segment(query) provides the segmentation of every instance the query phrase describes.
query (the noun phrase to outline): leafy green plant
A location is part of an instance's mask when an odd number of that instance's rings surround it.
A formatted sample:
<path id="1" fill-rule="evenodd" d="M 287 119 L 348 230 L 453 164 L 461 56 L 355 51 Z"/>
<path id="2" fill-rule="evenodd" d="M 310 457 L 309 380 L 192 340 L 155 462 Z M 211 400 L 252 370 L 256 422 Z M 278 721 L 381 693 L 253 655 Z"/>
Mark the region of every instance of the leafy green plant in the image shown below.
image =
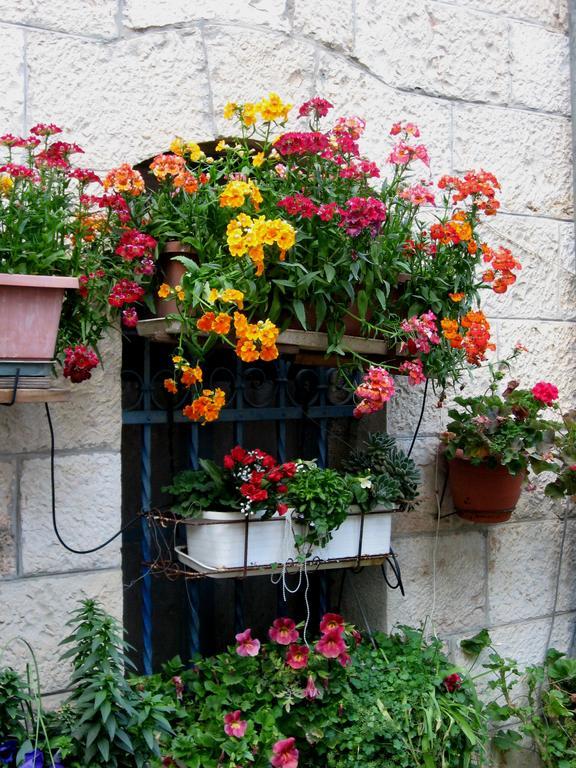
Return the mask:
<path id="1" fill-rule="evenodd" d="M 62 654 L 62 660 L 71 659 L 73 665 L 72 692 L 69 698 L 69 726 L 77 761 L 72 765 L 85 766 L 111 766 L 115 768 L 134 766 L 141 768 L 153 757 L 159 755 L 156 732 L 171 733 L 171 727 L 165 716 L 169 712 L 158 696 L 131 686 L 124 676 L 125 669 L 131 665 L 125 655 L 126 646 L 116 621 L 93 600 L 86 600 L 75 612 L 68 626 L 72 626 L 72 633 L 62 642 L 70 648 Z"/>
<path id="2" fill-rule="evenodd" d="M 545 494 L 550 497 L 558 499 L 570 497 L 574 499 L 576 495 L 576 411 L 573 410 L 563 415 L 563 424 L 557 429 L 555 443 L 545 461 L 538 462 L 532 461 L 532 468 L 537 474 L 544 471 L 551 472 L 555 475 L 554 479 L 547 483 L 545 487 Z"/>
<path id="3" fill-rule="evenodd" d="M 360 449 L 353 451 L 345 464 L 346 469 L 352 473 L 360 475 L 365 473 L 369 475 L 377 487 L 381 488 L 380 497 L 384 501 L 406 507 L 417 498 L 420 479 L 420 473 L 413 460 L 398 447 L 394 438 L 383 432 L 377 432 L 370 434 Z"/>

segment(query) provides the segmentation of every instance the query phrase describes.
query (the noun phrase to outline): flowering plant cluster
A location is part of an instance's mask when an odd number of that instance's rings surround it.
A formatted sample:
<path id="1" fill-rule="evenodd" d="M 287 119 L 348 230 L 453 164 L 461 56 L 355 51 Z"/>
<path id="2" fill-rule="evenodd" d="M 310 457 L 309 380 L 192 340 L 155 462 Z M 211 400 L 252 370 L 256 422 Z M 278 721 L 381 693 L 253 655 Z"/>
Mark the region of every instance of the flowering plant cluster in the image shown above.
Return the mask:
<path id="1" fill-rule="evenodd" d="M 248 450 L 236 445 L 224 458 L 221 466 L 209 460 L 201 460 L 201 469 L 180 471 L 174 478 L 172 485 L 165 487 L 164 491 L 172 494 L 176 498 L 172 509 L 174 513 L 185 517 L 196 516 L 207 510 L 237 510 L 246 515 L 257 515 L 264 518 L 277 514 L 285 515 L 289 508 L 285 501 L 289 481 L 296 473 L 296 464 L 292 462 L 279 463 L 270 455 L 258 449 Z"/>
<path id="2" fill-rule="evenodd" d="M 55 139 L 63 130 L 54 124 L 38 124 L 31 129 L 29 137 L 20 137 L 7 134 L 0 137 L 4 157 L 0 159 L 0 272 L 79 277 L 80 290 L 66 292 L 56 353 L 64 365 L 64 375 L 75 383 L 90 378 L 91 371 L 98 363 L 97 345 L 105 330 L 120 317 L 124 326 L 133 327 L 139 322 L 136 306 L 146 294 L 145 285 L 155 270 L 156 239 L 142 231 L 143 215 L 139 201 L 144 189 L 144 182 L 139 173 L 127 166 L 117 169 L 102 180 L 90 169 L 72 166 L 72 157 L 84 152 L 78 145 Z"/>
<path id="3" fill-rule="evenodd" d="M 451 420 L 442 436 L 445 446 L 445 454 L 448 459 L 460 456 L 470 460 L 474 464 L 487 463 L 492 466 L 499 465 L 505 466 L 511 474 L 526 473 L 531 466 L 539 471 L 549 468 L 547 463 L 553 456 L 551 450 L 563 423 L 557 420 L 559 389 L 552 383 L 539 381 L 530 390 L 521 388 L 518 380 L 509 381 L 502 393 L 497 393 L 505 374 L 506 362 L 497 367 L 491 367 L 491 379 L 488 387 L 482 395 L 471 397 L 456 397 L 455 402 L 460 408 L 450 409 L 448 413 Z"/>
<path id="4" fill-rule="evenodd" d="M 292 106 L 273 93 L 256 103 L 227 103 L 223 116 L 236 123 L 237 138 L 220 140 L 209 146 L 176 137 L 168 153 L 155 157 L 150 169 L 159 188 L 151 195 L 149 232 L 162 244 L 174 237 L 195 248 L 193 258 L 180 258 L 187 271 L 178 285 L 161 284 L 158 296 L 177 300 L 182 329 L 174 377 L 165 381 L 169 391 L 193 387 L 193 399 L 201 398 L 199 405 L 186 411 L 187 417 L 204 423 L 217 417 L 225 394 L 203 389 L 202 381 L 181 375 L 200 366 L 208 349 L 218 340 L 230 344 L 243 361 L 274 360 L 278 354 L 276 344 L 279 333 L 290 326 L 327 332 L 327 354 L 341 356 L 342 365 L 365 369 L 370 362 L 348 348 L 343 337 L 355 323 L 357 335 L 389 341 L 390 360 L 379 366 L 372 365 L 357 391 L 357 417 L 379 410 L 394 395 L 393 373 L 405 374 L 414 386 L 429 378 L 443 386 L 459 378 L 467 367 L 478 367 L 494 347 L 488 321 L 478 305 L 482 290 L 503 294 L 515 282 L 520 263 L 506 248 L 492 248 L 478 233 L 482 220 L 499 212 L 499 183 L 494 175 L 483 170 L 466 172 L 462 177 L 443 176 L 435 187 L 430 177 L 430 159 L 417 126 L 409 122 L 392 125 L 387 171 L 362 154 L 360 143 L 366 124 L 359 116 L 330 118 L 332 104 L 318 96 L 299 106 L 297 131 L 285 129 Z"/>

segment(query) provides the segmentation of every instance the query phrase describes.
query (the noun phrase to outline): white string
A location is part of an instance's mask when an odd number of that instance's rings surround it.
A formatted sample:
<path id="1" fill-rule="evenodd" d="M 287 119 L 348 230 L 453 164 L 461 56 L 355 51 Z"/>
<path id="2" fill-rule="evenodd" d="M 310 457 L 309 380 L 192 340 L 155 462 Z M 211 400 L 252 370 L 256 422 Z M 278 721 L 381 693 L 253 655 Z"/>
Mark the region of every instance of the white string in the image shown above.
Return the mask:
<path id="1" fill-rule="evenodd" d="M 435 533 L 432 562 L 433 567 L 432 578 L 432 585 L 433 591 L 431 613 L 430 611 L 432 634 L 436 634 L 434 626 L 434 617 L 436 605 L 437 591 L 437 553 L 439 538 L 439 531 L 441 515 L 441 504 L 438 487 L 438 476 L 439 462 L 440 446 L 439 444 L 436 451 L 435 466 L 434 491 L 437 512 Z"/>

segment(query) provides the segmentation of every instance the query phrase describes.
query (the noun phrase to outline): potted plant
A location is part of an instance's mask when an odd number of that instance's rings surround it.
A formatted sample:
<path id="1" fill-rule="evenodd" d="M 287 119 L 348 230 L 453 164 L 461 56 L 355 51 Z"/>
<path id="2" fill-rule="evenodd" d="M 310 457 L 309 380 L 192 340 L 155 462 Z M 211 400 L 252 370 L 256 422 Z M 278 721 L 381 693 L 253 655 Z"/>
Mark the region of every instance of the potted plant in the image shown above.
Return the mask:
<path id="1" fill-rule="evenodd" d="M 345 341 L 353 323 L 362 340 L 383 341 L 392 358 L 368 371 L 358 391 L 357 417 L 380 409 L 394 393 L 391 373 L 407 374 L 412 385 L 430 378 L 441 386 L 459 379 L 465 369 L 479 365 L 494 347 L 488 322 L 478 305 L 483 289 L 502 294 L 514 283 L 520 264 L 506 248 L 493 249 L 481 240 L 478 229 L 483 217 L 497 214 L 499 182 L 492 174 L 483 171 L 442 177 L 435 189 L 431 180 L 414 181 L 414 173 L 427 173 L 429 158 L 417 127 L 410 122 L 393 125 L 388 177 L 378 181 L 386 172 L 360 153 L 360 141 L 366 125 L 360 117 L 328 118 L 333 105 L 318 96 L 299 106 L 302 131 L 284 131 L 290 107 L 274 93 L 256 103 L 227 103 L 224 117 L 236 121 L 238 138 L 221 140 L 206 153 L 195 143 L 177 139 L 170 153 L 154 160 L 156 175 L 172 168 L 152 195 L 150 228 L 159 239 L 172 233 L 195 248 L 194 265 L 181 258 L 187 269 L 176 287 L 166 283 L 158 289 L 161 299 L 176 300 L 182 327 L 174 377 L 166 382 L 171 391 L 179 386 L 183 368 L 202 366 L 206 348 L 198 344 L 198 332 L 212 334 L 210 343 L 228 340 L 242 360 L 273 360 L 277 355 L 276 341 L 280 332 L 293 327 L 325 332 L 324 354 L 335 356 L 343 367 L 366 370 L 371 361 L 368 352 L 356 351 Z M 241 305 L 216 299 L 230 289 L 242 293 Z M 189 418 L 204 421 L 203 408 L 187 409 Z M 192 399 L 204 396 L 200 379 L 192 391 Z M 436 214 L 423 217 L 426 207 L 435 205 Z M 189 192 L 185 190 L 179 176 L 189 180 Z M 345 372 L 353 389 L 354 377 Z M 403 278 L 403 290 L 395 286 Z"/>
<path id="2" fill-rule="evenodd" d="M 461 518 L 477 523 L 496 523 L 508 520 L 518 501 L 524 481 L 532 464 L 539 464 L 552 447 L 559 424 L 544 415 L 548 409 L 552 415 L 557 409 L 558 388 L 550 382 L 539 382 L 529 390 L 519 388 L 519 382 L 514 380 L 508 383 L 500 395 L 497 390 L 504 376 L 502 368 L 491 368 L 491 380 L 486 392 L 477 396 L 454 398 L 458 408 L 450 409 L 448 413 L 451 420 L 442 436 L 449 470 L 449 483 L 456 512 Z"/>
<path id="3" fill-rule="evenodd" d="M 41 361 L 40 373 L 45 373 L 55 356 L 64 364 L 64 375 L 76 382 L 89 378 L 91 369 L 98 364 L 97 345 L 104 331 L 115 323 L 119 315 L 126 326 L 136 326 L 138 316 L 134 306 L 146 294 L 143 285 L 154 270 L 155 240 L 141 230 L 143 212 L 140 200 L 144 187 L 142 176 L 127 165 L 111 171 L 102 182 L 92 170 L 72 166 L 71 157 L 84 152 L 78 145 L 55 139 L 62 131 L 57 125 L 37 124 L 25 138 L 7 134 L 0 137 L 0 146 L 5 154 L 0 170 L 0 322 L 3 330 L 0 342 L 0 361 L 10 361 L 24 373 L 38 373 L 32 361 Z"/>

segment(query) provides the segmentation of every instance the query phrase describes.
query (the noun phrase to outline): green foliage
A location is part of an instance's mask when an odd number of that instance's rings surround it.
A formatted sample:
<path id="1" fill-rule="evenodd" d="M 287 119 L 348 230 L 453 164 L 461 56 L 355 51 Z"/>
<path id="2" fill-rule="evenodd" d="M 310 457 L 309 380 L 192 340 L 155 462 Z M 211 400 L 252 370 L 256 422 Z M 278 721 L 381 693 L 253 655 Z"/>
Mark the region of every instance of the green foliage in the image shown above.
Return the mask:
<path id="1" fill-rule="evenodd" d="M 420 473 L 413 460 L 409 457 L 396 445 L 396 441 L 386 433 L 371 433 L 359 450 L 352 452 L 346 464 L 346 468 L 351 472 L 360 475 L 367 472 L 381 489 L 381 498 L 387 502 L 406 505 L 415 500 L 418 494 L 418 486 L 420 482 Z M 383 494 L 386 488 L 390 489 L 387 497 Z"/>
<path id="2" fill-rule="evenodd" d="M 224 470 L 215 463 L 208 460 L 200 460 L 201 468 L 197 470 L 185 470 L 176 474 L 171 485 L 163 487 L 162 491 L 171 494 L 174 498 L 171 508 L 174 514 L 184 517 L 197 517 L 205 510 L 217 509 L 230 510 L 237 510 L 239 506 L 239 499 L 226 484 Z"/>
<path id="3" fill-rule="evenodd" d="M 323 469 L 314 465 L 301 464 L 296 474 L 290 481 L 288 487 L 287 502 L 294 510 L 293 519 L 304 525 L 304 533 L 295 533 L 295 543 L 302 553 L 315 546 L 324 546 L 332 537 L 332 532 L 338 528 L 347 517 L 348 509 L 354 498 L 349 481 L 343 476 L 333 469 Z"/>
<path id="4" fill-rule="evenodd" d="M 16 671 L 9 667 L 0 670 L 0 737 L 11 735 L 20 740 L 27 734 L 26 719 L 30 712 L 30 698 L 27 687 Z"/>

